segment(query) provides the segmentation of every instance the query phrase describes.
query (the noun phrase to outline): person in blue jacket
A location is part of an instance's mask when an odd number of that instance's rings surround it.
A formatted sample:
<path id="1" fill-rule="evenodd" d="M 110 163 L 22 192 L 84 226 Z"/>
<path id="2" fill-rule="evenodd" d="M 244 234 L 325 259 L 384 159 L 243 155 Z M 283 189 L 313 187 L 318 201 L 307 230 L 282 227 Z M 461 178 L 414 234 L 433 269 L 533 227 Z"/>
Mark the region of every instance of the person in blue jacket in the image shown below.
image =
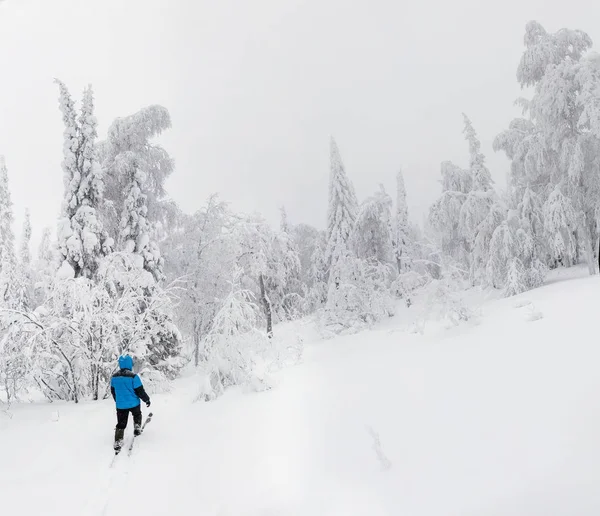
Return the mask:
<path id="1" fill-rule="evenodd" d="M 151 403 L 149 396 L 145 391 L 141 380 L 139 376 L 133 372 L 133 359 L 130 355 L 119 356 L 119 364 L 120 370 L 113 374 L 111 380 L 111 393 L 116 403 L 117 421 L 115 432 L 114 450 L 120 450 L 122 446 L 125 430 L 127 425 L 130 411 L 132 413 L 134 424 L 134 435 L 140 435 L 142 419 L 141 406 L 140 400 L 144 401 L 149 408 Z"/>

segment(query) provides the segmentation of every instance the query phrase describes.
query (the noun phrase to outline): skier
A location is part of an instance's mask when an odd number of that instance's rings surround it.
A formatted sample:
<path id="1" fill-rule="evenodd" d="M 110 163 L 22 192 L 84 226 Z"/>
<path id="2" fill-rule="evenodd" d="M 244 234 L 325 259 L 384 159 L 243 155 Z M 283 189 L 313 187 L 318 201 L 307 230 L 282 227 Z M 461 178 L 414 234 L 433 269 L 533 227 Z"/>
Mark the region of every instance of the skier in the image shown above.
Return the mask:
<path id="1" fill-rule="evenodd" d="M 115 438 L 114 447 L 115 451 L 120 451 L 123 443 L 124 433 L 128 422 L 129 412 L 133 414 L 134 428 L 134 435 L 140 435 L 141 431 L 142 417 L 140 399 L 145 402 L 147 407 L 150 407 L 151 403 L 148 395 L 145 391 L 141 380 L 139 376 L 133 372 L 133 359 L 130 355 L 119 356 L 119 364 L 120 370 L 113 374 L 111 381 L 111 393 L 116 403 L 117 423 L 115 430 Z"/>

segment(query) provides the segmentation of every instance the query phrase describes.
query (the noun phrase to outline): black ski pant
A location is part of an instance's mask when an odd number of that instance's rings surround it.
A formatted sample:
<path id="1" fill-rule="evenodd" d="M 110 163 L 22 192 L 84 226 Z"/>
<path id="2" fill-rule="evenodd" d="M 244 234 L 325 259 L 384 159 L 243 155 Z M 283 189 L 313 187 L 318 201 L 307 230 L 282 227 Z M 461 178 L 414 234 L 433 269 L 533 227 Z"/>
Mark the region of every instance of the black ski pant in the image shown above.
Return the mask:
<path id="1" fill-rule="evenodd" d="M 129 414 L 131 412 L 133 417 L 134 425 L 142 425 L 142 418 L 141 405 L 137 406 L 132 408 L 126 409 L 117 409 L 117 424 L 115 428 L 124 430 L 127 426 Z"/>

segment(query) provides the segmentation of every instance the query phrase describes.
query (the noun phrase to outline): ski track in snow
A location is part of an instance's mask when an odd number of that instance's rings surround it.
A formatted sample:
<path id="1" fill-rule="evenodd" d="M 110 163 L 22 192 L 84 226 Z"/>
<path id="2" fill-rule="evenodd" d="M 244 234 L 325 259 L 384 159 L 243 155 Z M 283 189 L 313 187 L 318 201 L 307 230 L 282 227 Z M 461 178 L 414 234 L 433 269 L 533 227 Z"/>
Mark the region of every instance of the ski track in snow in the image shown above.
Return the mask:
<path id="1" fill-rule="evenodd" d="M 228 392 L 215 403 L 195 403 L 197 379 L 192 375 L 177 381 L 172 393 L 153 396 L 153 419 L 136 443 L 131 458 L 124 449 L 111 468 L 114 415 L 113 402 L 70 404 L 34 404 L 12 407 L 12 419 L 0 413 L 0 482 L 4 513 L 12 515 L 141 515 L 192 514 L 219 516 L 409 515 L 413 516 L 600 515 L 600 349 L 594 336 L 600 293 L 599 277 L 559 281 L 517 297 L 484 303 L 479 324 L 467 324 L 450 330 L 427 326 L 424 337 L 402 331 L 407 324 L 400 316 L 375 330 L 307 345 L 303 363 L 279 373 L 276 388 L 262 393 Z M 392 465 L 386 470 L 376 452 L 371 428 L 380 438 L 380 450 Z"/>

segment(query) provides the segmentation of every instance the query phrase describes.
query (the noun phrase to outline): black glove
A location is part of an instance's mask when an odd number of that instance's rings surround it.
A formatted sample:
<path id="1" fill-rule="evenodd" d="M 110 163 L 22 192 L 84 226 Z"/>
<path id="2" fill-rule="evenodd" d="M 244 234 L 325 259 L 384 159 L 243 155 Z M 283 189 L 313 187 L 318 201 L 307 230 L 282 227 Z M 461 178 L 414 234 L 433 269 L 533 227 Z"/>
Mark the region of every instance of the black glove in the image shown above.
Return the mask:
<path id="1" fill-rule="evenodd" d="M 150 407 L 151 403 L 151 402 L 149 399 L 146 403 L 146 407 Z"/>

